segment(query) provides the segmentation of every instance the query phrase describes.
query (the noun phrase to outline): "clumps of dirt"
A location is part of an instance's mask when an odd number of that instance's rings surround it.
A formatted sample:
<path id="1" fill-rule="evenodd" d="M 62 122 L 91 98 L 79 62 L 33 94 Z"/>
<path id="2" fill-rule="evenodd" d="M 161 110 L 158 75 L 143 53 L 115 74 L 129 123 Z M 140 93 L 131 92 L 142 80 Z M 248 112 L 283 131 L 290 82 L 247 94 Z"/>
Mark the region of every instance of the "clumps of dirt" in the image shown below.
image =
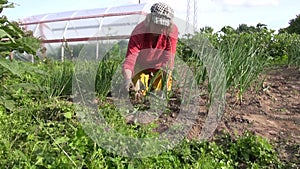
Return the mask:
<path id="1" fill-rule="evenodd" d="M 256 91 L 254 87 L 252 88 L 245 93 L 242 104 L 235 104 L 233 98 L 228 98 L 227 103 L 224 120 L 232 129 L 239 130 L 239 123 L 250 125 L 242 125 L 262 136 L 272 140 L 280 139 L 283 135 L 288 136 L 292 139 L 300 143 L 300 73 L 298 69 L 285 67 L 271 69 L 266 73 L 261 76 L 265 78 L 262 88 Z M 236 118 L 243 119 L 237 123 Z"/>
<path id="2" fill-rule="evenodd" d="M 254 86 L 244 94 L 242 104 L 236 104 L 236 100 L 234 96 L 228 95 L 227 99 L 227 103 L 224 116 L 222 122 L 216 132 L 221 130 L 225 130 L 234 135 L 234 133 L 242 134 L 246 130 L 250 131 L 267 139 L 275 144 L 279 152 L 282 159 L 289 161 L 295 161 L 295 155 L 300 154 L 300 77 L 300 72 L 298 68 L 290 67 L 277 67 L 266 70 L 266 73 L 262 74 L 259 80 L 263 81 L 262 86 Z"/>

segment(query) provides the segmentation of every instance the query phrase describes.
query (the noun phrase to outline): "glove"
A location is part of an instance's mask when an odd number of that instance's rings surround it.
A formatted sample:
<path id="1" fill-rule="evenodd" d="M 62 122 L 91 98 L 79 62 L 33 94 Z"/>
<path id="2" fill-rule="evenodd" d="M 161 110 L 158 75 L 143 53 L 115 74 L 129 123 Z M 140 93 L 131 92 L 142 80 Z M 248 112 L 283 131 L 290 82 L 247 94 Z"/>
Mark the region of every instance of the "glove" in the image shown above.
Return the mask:
<path id="1" fill-rule="evenodd" d="M 133 87 L 133 84 L 131 80 L 132 79 L 124 79 L 120 86 L 119 91 L 119 97 L 124 98 L 125 96 L 125 99 L 128 95 L 129 93 L 130 95 L 130 89 L 132 85 Z"/>
<path id="2" fill-rule="evenodd" d="M 131 79 L 125 79 L 123 83 L 123 88 L 124 86 L 125 91 L 129 91 L 133 89 L 134 85 Z"/>
<path id="3" fill-rule="evenodd" d="M 132 71 L 128 69 L 125 69 L 123 72 L 124 80 L 123 85 L 123 89 L 128 92 L 129 90 L 130 92 L 130 89 L 134 87 L 133 83 L 131 79 L 132 73 Z"/>

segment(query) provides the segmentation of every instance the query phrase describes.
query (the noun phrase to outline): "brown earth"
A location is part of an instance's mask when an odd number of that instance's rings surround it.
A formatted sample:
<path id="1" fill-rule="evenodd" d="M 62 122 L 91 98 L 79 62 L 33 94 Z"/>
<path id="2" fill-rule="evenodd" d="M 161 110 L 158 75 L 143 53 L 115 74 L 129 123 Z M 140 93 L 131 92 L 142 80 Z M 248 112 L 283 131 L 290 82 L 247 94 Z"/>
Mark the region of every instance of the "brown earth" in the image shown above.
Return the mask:
<path id="1" fill-rule="evenodd" d="M 244 128 L 253 131 L 259 135 L 272 140 L 277 140 L 283 138 L 289 138 L 300 144 L 300 72 L 298 69 L 294 68 L 281 67 L 281 68 L 272 69 L 263 75 L 264 79 L 262 89 L 256 90 L 253 88 L 246 92 L 243 96 L 243 100 L 241 104 L 235 104 L 235 98 L 228 97 L 227 104 L 223 121 L 227 129 L 232 130 L 242 131 Z"/>
<path id="2" fill-rule="evenodd" d="M 262 86 L 258 91 L 253 87 L 244 94 L 242 104 L 235 104 L 235 98 L 231 97 L 228 97 L 224 116 L 221 124 L 217 130 L 224 129 L 231 133 L 237 132 L 242 133 L 246 130 L 252 131 L 256 134 L 268 139 L 276 145 L 281 156 L 284 160 L 297 162 L 300 166 L 300 88 L 300 70 L 296 68 L 286 67 L 278 67 L 267 70 L 261 77 Z"/>

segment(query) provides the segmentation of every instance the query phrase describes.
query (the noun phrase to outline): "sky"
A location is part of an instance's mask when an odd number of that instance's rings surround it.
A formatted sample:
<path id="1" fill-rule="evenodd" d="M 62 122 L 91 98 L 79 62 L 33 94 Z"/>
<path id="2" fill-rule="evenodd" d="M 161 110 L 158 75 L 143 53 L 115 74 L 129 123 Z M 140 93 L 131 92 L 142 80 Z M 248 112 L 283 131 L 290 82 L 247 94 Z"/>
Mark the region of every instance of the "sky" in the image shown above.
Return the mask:
<path id="1" fill-rule="evenodd" d="M 194 0 L 160 0 L 170 5 L 175 10 L 175 16 L 186 21 L 188 16 L 190 23 L 193 24 L 194 16 L 193 14 L 196 13 L 197 28 L 208 26 L 212 27 L 215 31 L 219 31 L 223 26 L 229 26 L 236 28 L 241 24 L 246 24 L 249 26 L 255 26 L 259 23 L 267 25 L 267 28 L 275 30 L 289 26 L 289 20 L 296 18 L 296 15 L 300 14 L 300 1 L 292 0 L 196 0 L 196 4 L 194 4 Z M 159 2 L 156 0 L 10 0 L 9 2 L 15 2 L 15 8 L 8 9 L 4 9 L 1 15 L 6 15 L 9 20 L 16 21 L 26 17 L 40 14 L 61 12 L 65 11 L 98 8 L 104 8 L 114 6 L 121 6 L 131 4 L 146 3 L 150 3 Z M 197 12 L 193 12 L 195 8 Z"/>

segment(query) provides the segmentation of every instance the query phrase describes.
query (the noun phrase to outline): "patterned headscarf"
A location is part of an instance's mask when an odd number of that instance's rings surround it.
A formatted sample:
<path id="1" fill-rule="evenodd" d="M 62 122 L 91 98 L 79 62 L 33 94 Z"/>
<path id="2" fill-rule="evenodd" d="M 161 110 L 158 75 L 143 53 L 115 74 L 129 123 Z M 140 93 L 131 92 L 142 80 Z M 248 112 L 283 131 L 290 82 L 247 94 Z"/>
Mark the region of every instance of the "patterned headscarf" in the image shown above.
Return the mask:
<path id="1" fill-rule="evenodd" d="M 174 12 L 172 8 L 166 4 L 161 2 L 157 3 L 156 3 L 151 7 L 152 21 L 156 24 L 157 24 L 165 26 L 169 26 L 172 18 L 174 17 Z"/>

